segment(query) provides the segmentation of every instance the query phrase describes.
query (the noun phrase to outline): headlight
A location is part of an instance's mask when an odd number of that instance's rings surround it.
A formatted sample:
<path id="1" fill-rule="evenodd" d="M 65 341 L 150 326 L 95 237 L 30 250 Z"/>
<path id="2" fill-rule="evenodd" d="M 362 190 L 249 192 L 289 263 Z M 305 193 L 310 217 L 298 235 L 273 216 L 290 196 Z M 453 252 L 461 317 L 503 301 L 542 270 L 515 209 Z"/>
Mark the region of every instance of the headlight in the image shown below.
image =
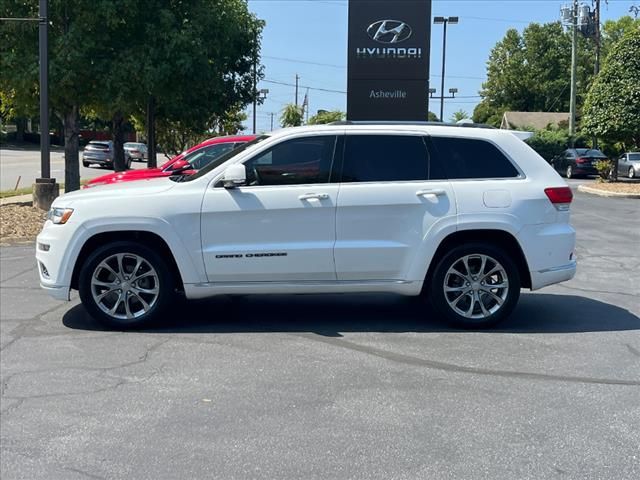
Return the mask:
<path id="1" fill-rule="evenodd" d="M 69 208 L 54 208 L 52 207 L 47 214 L 46 219 L 51 221 L 55 224 L 64 224 L 68 221 L 72 214 L 74 210 Z"/>

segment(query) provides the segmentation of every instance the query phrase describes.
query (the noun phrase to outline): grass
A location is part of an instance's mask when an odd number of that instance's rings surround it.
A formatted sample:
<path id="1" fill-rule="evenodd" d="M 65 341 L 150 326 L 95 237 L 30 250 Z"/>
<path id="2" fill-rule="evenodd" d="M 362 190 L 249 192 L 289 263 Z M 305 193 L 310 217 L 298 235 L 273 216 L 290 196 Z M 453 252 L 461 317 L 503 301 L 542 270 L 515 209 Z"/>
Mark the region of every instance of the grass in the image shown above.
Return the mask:
<path id="1" fill-rule="evenodd" d="M 8 198 L 8 197 L 24 195 L 33 193 L 32 192 L 32 187 L 26 187 L 16 190 L 8 190 L 0 191 L 0 198 Z"/>
<path id="2" fill-rule="evenodd" d="M 25 187 L 15 190 L 8 190 L 0 191 L 0 199 L 8 198 L 10 197 L 23 195 L 32 194 L 33 190 L 32 187 Z M 64 193 L 64 187 L 65 189 L 64 183 L 59 183 L 60 193 Z M 81 180 L 81 186 L 86 184 L 89 180 Z"/>

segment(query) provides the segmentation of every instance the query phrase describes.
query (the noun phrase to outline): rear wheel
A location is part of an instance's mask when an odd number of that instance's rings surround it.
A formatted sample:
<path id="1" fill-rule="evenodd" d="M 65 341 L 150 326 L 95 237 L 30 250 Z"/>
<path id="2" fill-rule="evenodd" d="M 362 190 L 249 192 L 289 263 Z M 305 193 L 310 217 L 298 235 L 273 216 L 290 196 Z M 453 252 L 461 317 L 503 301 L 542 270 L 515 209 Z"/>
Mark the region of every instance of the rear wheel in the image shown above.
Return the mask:
<path id="1" fill-rule="evenodd" d="M 510 315 L 517 303 L 520 292 L 520 279 L 518 269 L 512 260 L 500 250 L 488 244 L 480 243 L 460 246 L 447 253 L 435 268 L 430 287 L 430 298 L 433 305 L 451 324 L 464 328 L 486 328 L 495 325 Z"/>
<path id="2" fill-rule="evenodd" d="M 83 161 L 83 166 L 85 167 L 89 167 L 90 165 L 91 164 L 85 161 Z"/>
<path id="3" fill-rule="evenodd" d="M 628 178 L 632 179 L 635 178 L 635 171 L 633 167 L 630 167 L 628 171 Z"/>
<path id="4" fill-rule="evenodd" d="M 79 293 L 83 304 L 91 316 L 110 328 L 134 328 L 154 321 L 171 305 L 174 294 L 174 280 L 166 262 L 155 252 L 144 245 L 127 240 L 106 245 L 96 250 L 87 260 L 81 269 L 79 279 Z"/>

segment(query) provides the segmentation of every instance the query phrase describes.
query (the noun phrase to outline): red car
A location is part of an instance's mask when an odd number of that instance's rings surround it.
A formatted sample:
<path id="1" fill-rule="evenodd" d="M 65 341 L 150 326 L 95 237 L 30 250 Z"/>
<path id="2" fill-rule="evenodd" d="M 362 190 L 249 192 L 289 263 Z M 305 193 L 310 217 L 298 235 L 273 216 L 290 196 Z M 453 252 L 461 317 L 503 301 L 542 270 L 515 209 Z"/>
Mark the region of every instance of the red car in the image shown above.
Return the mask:
<path id="1" fill-rule="evenodd" d="M 205 141 L 172 158 L 158 168 L 139 169 L 116 172 L 95 178 L 87 183 L 83 188 L 88 188 L 100 185 L 145 179 L 171 176 L 177 174 L 192 175 L 215 159 L 240 145 L 256 139 L 252 134 L 244 136 L 226 136 L 216 137 Z"/>

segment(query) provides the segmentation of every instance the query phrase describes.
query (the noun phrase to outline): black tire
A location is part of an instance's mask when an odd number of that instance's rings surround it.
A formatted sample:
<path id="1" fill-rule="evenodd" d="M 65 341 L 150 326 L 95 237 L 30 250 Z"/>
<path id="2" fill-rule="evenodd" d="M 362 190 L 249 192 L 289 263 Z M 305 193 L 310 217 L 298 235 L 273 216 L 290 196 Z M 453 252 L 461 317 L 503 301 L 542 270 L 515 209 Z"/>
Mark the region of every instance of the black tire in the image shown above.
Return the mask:
<path id="1" fill-rule="evenodd" d="M 83 161 L 83 166 L 88 168 L 90 165 L 90 163 Z"/>
<path id="2" fill-rule="evenodd" d="M 565 173 L 566 178 L 569 179 L 573 178 L 574 177 L 571 164 L 568 166 L 567 167 Z"/>
<path id="3" fill-rule="evenodd" d="M 119 241 L 102 246 L 90 255 L 81 267 L 79 278 L 79 296 L 85 308 L 91 316 L 107 327 L 121 330 L 141 327 L 156 322 L 163 313 L 169 309 L 175 299 L 175 279 L 165 260 L 155 252 L 143 244 L 130 241 Z M 91 285 L 93 278 L 100 279 L 109 270 L 100 266 L 104 261 L 113 262 L 112 257 L 118 254 L 126 254 L 122 262 L 124 274 L 119 277 L 112 275 L 111 285 L 120 290 L 114 290 L 105 297 L 101 307 L 95 299 L 93 288 L 105 288 L 100 294 L 107 292 L 107 287 Z M 128 282 L 134 277 L 133 273 L 146 274 L 147 284 L 140 287 L 141 280 Z M 137 258 L 142 258 L 146 263 L 141 264 L 137 272 L 133 272 Z M 132 318 L 122 318 L 129 310 L 133 311 L 135 307 L 139 309 Z M 153 302 L 149 299 L 153 296 L 140 289 L 158 290 Z M 102 309 L 115 304 L 116 312 L 112 315 Z M 150 270 L 141 270 L 148 265 L 153 269 L 155 275 L 149 274 Z M 140 299 L 149 302 L 146 309 Z M 133 270 L 127 273 L 127 268 Z M 137 293 L 132 293 L 137 288 Z"/>
<path id="4" fill-rule="evenodd" d="M 628 171 L 628 178 L 632 179 L 635 178 L 635 171 L 633 167 L 630 167 Z"/>
<path id="5" fill-rule="evenodd" d="M 509 316 L 518 302 L 521 286 L 519 272 L 515 263 L 504 251 L 486 243 L 475 243 L 455 247 L 440 260 L 434 269 L 429 288 L 429 299 L 434 308 L 453 326 L 468 329 L 482 329 L 494 326 Z M 470 272 L 459 273 L 470 273 L 469 283 L 459 275 L 449 272 L 454 267 L 458 270 L 465 266 L 463 261 L 466 257 Z M 483 255 L 485 257 L 484 274 L 490 273 L 494 267 L 502 267 L 499 272 L 486 278 L 479 274 Z M 445 280 L 450 288 L 458 288 L 467 292 L 445 292 Z M 471 311 L 471 315 L 465 316 L 454 309 Z M 506 288 L 489 288 L 493 285 L 504 285 L 505 278 L 507 282 Z M 495 297 L 502 298 L 502 303 L 496 302 Z M 492 290 L 494 297 L 484 289 Z"/>

